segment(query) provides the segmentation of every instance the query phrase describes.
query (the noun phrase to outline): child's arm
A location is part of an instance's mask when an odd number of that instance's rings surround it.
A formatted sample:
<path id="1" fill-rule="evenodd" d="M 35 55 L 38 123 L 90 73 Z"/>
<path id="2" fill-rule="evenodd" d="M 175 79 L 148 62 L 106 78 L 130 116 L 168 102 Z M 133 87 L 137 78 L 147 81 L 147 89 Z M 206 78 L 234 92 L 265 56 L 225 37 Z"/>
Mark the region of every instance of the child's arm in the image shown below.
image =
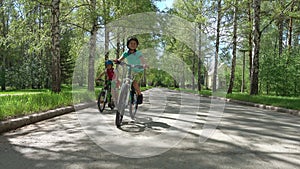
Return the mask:
<path id="1" fill-rule="evenodd" d="M 115 60 L 114 59 L 115 63 L 117 63 L 117 64 L 121 62 L 126 58 L 122 55 L 121 57 Z"/>
<path id="2" fill-rule="evenodd" d="M 107 72 L 105 71 L 101 73 L 96 79 L 99 79 Z"/>

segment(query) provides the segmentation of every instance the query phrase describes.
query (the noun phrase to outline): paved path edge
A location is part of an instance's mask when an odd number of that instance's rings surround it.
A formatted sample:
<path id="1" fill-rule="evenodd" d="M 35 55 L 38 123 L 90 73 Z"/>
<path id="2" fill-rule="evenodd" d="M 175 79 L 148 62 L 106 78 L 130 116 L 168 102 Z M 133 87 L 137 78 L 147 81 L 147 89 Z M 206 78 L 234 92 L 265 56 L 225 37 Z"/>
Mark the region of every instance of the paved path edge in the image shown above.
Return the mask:
<path id="1" fill-rule="evenodd" d="M 82 103 L 71 106 L 64 107 L 39 113 L 37 113 L 16 118 L 3 121 L 0 121 L 0 134 L 6 132 L 31 124 L 48 119 L 65 114 L 70 113 L 75 111 L 75 109 L 78 110 L 84 109 L 95 105 L 95 102 L 90 102 L 88 103 Z M 225 98 L 215 96 L 211 96 L 199 95 L 202 97 L 208 97 L 214 99 L 224 100 L 225 102 L 229 102 L 236 103 L 242 105 L 251 106 L 269 110 L 285 113 L 288 113 L 292 115 L 300 116 L 300 111 L 291 109 L 287 109 L 285 108 L 272 106 L 261 104 L 236 100 Z"/>
<path id="2" fill-rule="evenodd" d="M 85 103 L 82 103 L 70 106 L 58 108 L 56 109 L 50 110 L 43 112 L 31 114 L 16 118 L 0 121 L 0 134 L 6 132 L 31 124 L 48 119 L 65 114 L 73 112 L 76 110 L 79 110 L 87 108 L 95 105 L 97 103 L 93 102 L 89 102 Z"/>
<path id="3" fill-rule="evenodd" d="M 292 114 L 290 115 L 300 116 L 300 111 L 298 110 L 290 109 L 279 107 L 273 106 L 262 104 L 250 102 L 243 101 L 231 99 L 215 96 L 210 96 L 198 94 L 193 94 L 197 96 L 204 97 L 214 99 L 222 100 L 226 102 L 236 103 L 237 104 L 249 106 L 255 107 L 263 109 L 270 110 L 278 112 Z M 193 93 L 186 92 L 185 93 L 191 94 Z"/>
<path id="4" fill-rule="evenodd" d="M 202 97 L 208 97 L 214 99 L 224 100 L 226 102 L 237 103 L 237 104 L 249 106 L 261 108 L 263 109 L 270 110 L 278 112 L 292 114 L 290 115 L 300 116 L 300 111 L 298 110 L 290 109 L 279 107 L 267 105 L 256 103 L 243 101 L 231 99 L 225 98 L 214 96 L 209 96 L 199 95 Z"/>

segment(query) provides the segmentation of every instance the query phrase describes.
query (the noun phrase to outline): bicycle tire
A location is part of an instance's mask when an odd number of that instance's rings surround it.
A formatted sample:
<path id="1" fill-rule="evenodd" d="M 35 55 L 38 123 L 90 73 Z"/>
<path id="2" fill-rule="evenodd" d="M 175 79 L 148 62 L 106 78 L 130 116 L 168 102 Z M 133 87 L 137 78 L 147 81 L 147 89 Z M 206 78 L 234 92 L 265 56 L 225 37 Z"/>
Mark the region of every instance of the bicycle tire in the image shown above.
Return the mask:
<path id="1" fill-rule="evenodd" d="M 116 106 L 112 105 L 110 107 L 111 110 L 114 110 L 114 107 Z"/>
<path id="2" fill-rule="evenodd" d="M 138 108 L 137 99 L 137 95 L 136 95 L 134 90 L 132 90 L 130 95 L 131 99 L 129 103 L 129 113 L 132 120 L 136 119 L 135 118 L 136 113 Z"/>
<path id="3" fill-rule="evenodd" d="M 120 94 L 119 97 L 118 106 L 118 110 L 121 115 L 124 115 L 125 110 L 126 106 L 127 102 L 126 104 L 127 97 L 129 86 L 128 84 L 123 84 L 121 88 Z"/>
<path id="4" fill-rule="evenodd" d="M 104 90 L 102 90 L 99 94 L 98 96 L 97 103 L 99 111 L 102 113 L 105 108 L 106 102 L 106 96 L 104 95 L 106 95 Z"/>
<path id="5" fill-rule="evenodd" d="M 115 125 L 118 127 L 116 128 L 120 128 L 122 123 L 124 113 L 126 105 L 126 101 L 128 92 L 129 85 L 127 84 L 123 84 L 121 87 L 121 89 L 118 102 L 116 116 L 115 121 Z"/>
<path id="6" fill-rule="evenodd" d="M 123 114 L 122 116 L 119 111 L 116 112 L 115 125 L 118 127 L 116 128 L 120 128 L 122 123 L 123 118 Z"/>

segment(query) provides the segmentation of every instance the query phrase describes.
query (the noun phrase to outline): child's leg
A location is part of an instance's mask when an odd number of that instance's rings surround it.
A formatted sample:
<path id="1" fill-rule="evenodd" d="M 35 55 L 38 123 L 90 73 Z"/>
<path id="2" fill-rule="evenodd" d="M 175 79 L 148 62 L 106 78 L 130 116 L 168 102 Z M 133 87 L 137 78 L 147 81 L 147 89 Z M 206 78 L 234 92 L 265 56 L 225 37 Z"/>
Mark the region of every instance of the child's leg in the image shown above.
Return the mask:
<path id="1" fill-rule="evenodd" d="M 133 82 L 133 86 L 135 89 L 137 95 L 140 95 L 141 93 L 140 89 L 139 84 L 135 79 Z"/>
<path id="2" fill-rule="evenodd" d="M 138 81 L 134 80 L 133 82 L 133 86 L 135 89 L 137 96 L 137 104 L 142 104 L 143 102 L 143 96 L 140 89 Z"/>

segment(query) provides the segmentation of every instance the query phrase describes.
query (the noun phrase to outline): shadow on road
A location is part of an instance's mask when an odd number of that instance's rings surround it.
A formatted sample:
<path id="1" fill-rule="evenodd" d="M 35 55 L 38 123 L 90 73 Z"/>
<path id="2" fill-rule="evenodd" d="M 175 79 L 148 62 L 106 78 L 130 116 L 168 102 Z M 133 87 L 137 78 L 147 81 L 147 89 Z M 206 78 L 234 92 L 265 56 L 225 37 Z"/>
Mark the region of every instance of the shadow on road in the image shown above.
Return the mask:
<path id="1" fill-rule="evenodd" d="M 156 156 L 138 159 L 122 157 L 111 153 L 103 149 L 92 141 L 83 131 L 75 113 L 65 115 L 24 127 L 20 129 L 0 135 L 0 169 L 30 169 L 34 168 L 39 169 L 90 169 L 111 169 L 115 168 L 130 169 L 138 169 L 142 168 L 153 169 L 180 169 L 184 168 L 193 169 L 214 169 L 237 168 L 249 169 L 262 168 L 299 168 L 300 164 L 300 131 L 300 118 L 282 113 L 268 111 L 250 107 L 233 104 L 227 104 L 224 112 L 224 116 L 214 135 L 204 143 L 200 144 L 198 141 L 201 136 L 201 131 L 207 115 L 210 101 L 203 97 L 197 116 L 197 121 L 194 123 L 194 119 L 181 121 L 186 123 L 190 122 L 195 124 L 192 129 L 180 128 L 173 124 L 166 122 L 154 121 L 155 115 L 148 116 L 139 122 L 131 124 L 129 120 L 123 124 L 121 132 L 127 132 L 142 135 L 149 130 L 154 131 L 163 131 L 171 128 L 187 135 L 180 143 L 165 153 Z M 173 117 L 157 115 L 156 116 L 171 121 Z M 161 142 L 156 142 L 157 147 L 161 146 Z M 167 114 L 172 116 L 172 111 Z M 109 113 L 104 116 L 114 115 Z M 128 149 L 133 148 L 129 144 Z"/>

